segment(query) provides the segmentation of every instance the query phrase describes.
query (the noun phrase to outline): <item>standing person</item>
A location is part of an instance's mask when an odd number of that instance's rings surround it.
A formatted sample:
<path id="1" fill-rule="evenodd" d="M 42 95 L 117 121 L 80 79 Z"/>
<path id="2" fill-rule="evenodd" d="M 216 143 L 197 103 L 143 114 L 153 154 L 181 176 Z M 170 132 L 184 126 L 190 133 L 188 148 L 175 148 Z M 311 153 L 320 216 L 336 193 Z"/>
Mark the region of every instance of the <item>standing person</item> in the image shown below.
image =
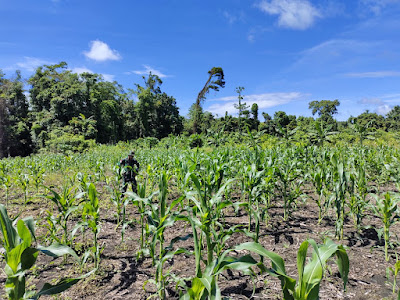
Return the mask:
<path id="1" fill-rule="evenodd" d="M 119 164 L 119 166 L 123 168 L 123 181 L 121 189 L 121 192 L 124 193 L 127 191 L 128 185 L 130 182 L 132 189 L 132 191 L 136 193 L 137 191 L 137 187 L 136 176 L 140 167 L 138 162 L 134 157 L 134 151 L 130 152 L 132 153 L 129 153 L 127 158 L 121 160 Z"/>

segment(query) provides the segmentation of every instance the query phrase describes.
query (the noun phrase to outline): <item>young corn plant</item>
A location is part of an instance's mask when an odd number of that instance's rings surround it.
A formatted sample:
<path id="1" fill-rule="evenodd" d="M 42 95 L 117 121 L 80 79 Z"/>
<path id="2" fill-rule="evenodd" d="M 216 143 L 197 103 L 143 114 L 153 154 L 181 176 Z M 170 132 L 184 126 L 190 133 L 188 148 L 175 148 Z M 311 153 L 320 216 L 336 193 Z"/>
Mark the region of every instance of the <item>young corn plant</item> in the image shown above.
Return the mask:
<path id="1" fill-rule="evenodd" d="M 156 266 L 156 272 L 154 282 L 157 286 L 158 294 L 160 299 L 166 299 L 166 292 L 167 278 L 170 273 L 164 274 L 163 268 L 164 264 L 168 258 L 172 258 L 175 254 L 182 253 L 182 250 L 166 252 L 167 250 L 172 248 L 173 241 L 169 247 L 165 247 L 164 242 L 164 232 L 166 228 L 172 226 L 177 219 L 178 213 L 173 212 L 173 209 L 185 198 L 183 197 L 176 199 L 170 204 L 167 203 L 168 193 L 168 181 L 169 179 L 165 172 L 162 172 L 159 177 L 159 182 L 158 203 L 151 203 L 148 205 L 147 220 L 152 237 L 151 241 L 149 244 L 150 255 L 154 266 Z M 157 252 L 157 243 L 158 245 L 158 255 Z"/>
<path id="2" fill-rule="evenodd" d="M 267 211 L 267 209 L 261 205 L 262 201 L 261 202 L 264 190 L 263 180 L 265 176 L 266 170 L 258 171 L 256 165 L 252 164 L 246 171 L 244 181 L 245 179 L 244 186 L 245 192 L 248 196 L 248 200 L 246 204 L 246 208 L 248 213 L 249 219 L 249 225 L 247 231 L 247 235 L 252 237 L 253 241 L 258 242 L 261 222 L 262 222 Z M 252 232 L 252 225 L 254 219 L 254 232 Z"/>
<path id="3" fill-rule="evenodd" d="M 333 170 L 333 174 L 332 176 L 334 184 L 334 191 L 333 195 L 334 205 L 336 213 L 335 236 L 339 239 L 343 239 L 343 231 L 345 215 L 345 209 L 347 188 L 347 184 L 349 175 L 344 169 L 344 161 L 339 161 L 339 158 L 336 153 L 332 157 Z"/>
<path id="4" fill-rule="evenodd" d="M 397 285 L 397 277 L 399 273 L 400 269 L 400 260 L 398 260 L 398 257 L 396 252 L 396 261 L 393 267 L 388 267 L 386 270 L 386 276 L 388 280 L 388 282 L 392 287 L 392 293 L 394 294 L 396 293 L 396 289 L 398 289 L 398 292 L 397 299 L 400 299 L 400 290 Z M 390 277 L 393 276 L 393 279 L 390 283 Z"/>
<path id="5" fill-rule="evenodd" d="M 0 166 L 0 185 L 4 187 L 5 193 L 6 206 L 8 206 L 9 194 L 10 188 L 11 188 L 13 184 L 13 180 L 11 175 L 9 167 L 4 163 L 1 163 Z"/>
<path id="6" fill-rule="evenodd" d="M 32 181 L 35 187 L 37 194 L 39 191 L 39 186 L 43 183 L 45 170 L 41 165 L 35 162 L 32 162 L 29 166 L 30 172 L 31 170 L 31 175 Z"/>
<path id="7" fill-rule="evenodd" d="M 48 199 L 54 203 L 57 209 L 58 213 L 57 215 L 53 215 L 48 209 L 48 214 L 47 221 L 49 230 L 51 235 L 53 239 L 60 243 L 72 246 L 73 235 L 71 235 L 71 231 L 68 225 L 68 221 L 71 215 L 80 208 L 78 201 L 83 195 L 83 193 L 75 194 L 75 189 L 67 184 L 63 188 L 60 194 L 54 190 L 48 187 L 45 187 L 51 194 L 43 197 Z M 60 238 L 58 235 L 59 228 L 61 228 L 62 235 Z"/>
<path id="8" fill-rule="evenodd" d="M 317 195 L 317 197 L 315 200 L 319 210 L 318 215 L 318 224 L 320 224 L 323 218 L 324 214 L 324 210 L 325 204 L 324 206 L 325 190 L 325 183 L 327 175 L 324 168 L 317 167 L 316 169 L 310 172 L 309 176 L 314 187 Z"/>
<path id="9" fill-rule="evenodd" d="M 82 214 L 85 225 L 90 228 L 93 234 L 93 243 L 92 252 L 94 261 L 95 269 L 98 269 L 100 262 L 100 256 L 102 250 L 98 242 L 98 239 L 101 227 L 100 221 L 99 206 L 99 200 L 97 196 L 97 192 L 95 187 L 93 183 L 87 184 L 87 189 L 86 194 L 87 200 L 83 207 L 83 211 Z"/>
<path id="10" fill-rule="evenodd" d="M 205 268 L 205 270 L 192 279 L 190 287 L 183 286 L 186 291 L 180 295 L 180 300 L 199 300 L 203 299 L 218 300 L 222 300 L 221 291 L 218 284 L 218 280 L 219 276 L 223 271 L 228 269 L 240 271 L 245 274 L 250 275 L 254 274 L 251 268 L 257 266 L 258 262 L 249 255 L 246 255 L 238 258 L 227 255 L 235 249 L 228 249 L 221 254 L 221 255 L 210 262 Z"/>
<path id="11" fill-rule="evenodd" d="M 386 261 L 389 261 L 389 256 L 388 249 L 389 251 L 390 233 L 390 228 L 399 218 L 398 198 L 394 195 L 389 193 L 385 193 L 382 198 L 374 195 L 376 200 L 376 204 L 371 206 L 372 210 L 377 217 L 380 218 L 383 224 L 383 231 L 385 247 L 384 249 L 385 253 L 385 257 Z"/>
<path id="12" fill-rule="evenodd" d="M 158 193 L 158 191 L 152 193 L 146 197 L 147 191 L 147 179 L 142 183 L 138 183 L 137 188 L 137 193 L 127 192 L 126 194 L 128 198 L 132 203 L 133 205 L 138 207 L 138 212 L 140 216 L 139 223 L 139 227 L 141 228 L 140 239 L 140 248 L 137 254 L 137 259 L 139 259 L 149 255 L 149 243 L 150 245 L 149 239 L 151 232 L 149 225 L 146 221 L 147 219 L 147 207 L 152 203 L 153 199 Z"/>
<path id="13" fill-rule="evenodd" d="M 349 206 L 351 214 L 352 215 L 355 227 L 359 231 L 361 228 L 362 220 L 364 217 L 369 204 L 369 202 L 366 197 L 368 190 L 368 183 L 365 172 L 364 165 L 362 162 L 358 162 L 355 172 L 351 172 L 349 178 L 349 186 L 348 188 L 350 196 L 349 199 Z"/>
<path id="14" fill-rule="evenodd" d="M 29 175 L 24 173 L 23 174 L 21 170 L 18 170 L 17 176 L 16 179 L 17 183 L 21 188 L 23 192 L 24 198 L 24 205 L 26 205 L 28 201 L 28 189 L 30 181 Z"/>
<path id="15" fill-rule="evenodd" d="M 117 223 L 116 230 L 122 223 L 123 227 L 126 222 L 126 206 L 129 202 L 129 200 L 124 200 L 123 194 L 120 188 L 120 183 L 122 179 L 121 167 L 113 167 L 113 174 L 111 178 L 107 179 L 107 184 L 106 189 L 110 192 L 111 200 L 114 205 L 116 209 L 115 217 L 116 217 Z M 121 237 L 123 242 L 123 237 L 124 233 L 123 232 Z"/>
<path id="16" fill-rule="evenodd" d="M 318 246 L 314 240 L 310 239 L 303 242 L 300 246 L 297 257 L 298 280 L 287 275 L 284 260 L 277 254 L 267 250 L 257 243 L 251 242 L 242 244 L 236 247 L 237 250 L 247 250 L 271 260 L 271 269 L 263 268 L 271 275 L 279 278 L 281 282 L 281 286 L 284 300 L 319 300 L 319 295 L 320 283 L 322 281 L 327 260 L 336 255 L 339 271 L 344 284 L 344 290 L 346 290 L 346 285 L 348 280 L 349 266 L 349 261 L 347 253 L 343 246 L 335 244 L 332 240 L 327 239 L 324 244 Z M 306 265 L 309 245 L 313 247 L 313 252 L 310 260 Z"/>
<path id="17" fill-rule="evenodd" d="M 4 248 L 2 255 L 6 264 L 3 270 L 7 278 L 5 284 L 5 290 L 9 300 L 32 299 L 37 299 L 43 295 L 54 295 L 62 292 L 78 282 L 82 278 L 68 279 L 62 279 L 57 284 L 53 285 L 45 283 L 42 289 L 38 292 L 26 290 L 26 281 L 27 273 L 34 265 L 38 256 L 39 252 L 54 257 L 58 257 L 64 255 L 70 255 L 77 259 L 78 258 L 75 252 L 67 246 L 59 244 L 55 244 L 48 247 L 44 247 L 39 245 L 34 246 L 35 239 L 35 221 L 31 218 L 17 220 L 16 227 L 13 226 L 12 221 L 8 216 L 6 208 L 0 203 L 0 228 L 2 235 L 1 243 Z"/>
<path id="18" fill-rule="evenodd" d="M 288 220 L 292 211 L 296 205 L 297 198 L 302 194 L 300 189 L 302 182 L 299 178 L 299 162 L 294 159 L 289 159 L 288 157 L 284 157 L 284 158 L 280 160 L 275 168 L 275 173 L 278 180 L 276 184 L 276 187 L 282 196 L 284 203 L 284 214 L 283 219 L 284 221 Z"/>
<path id="19" fill-rule="evenodd" d="M 185 192 L 185 196 L 193 205 L 191 211 L 192 216 L 190 218 L 194 237 L 197 236 L 197 229 L 193 226 L 197 226 L 200 230 L 199 236 L 195 238 L 195 243 L 197 242 L 198 253 L 199 257 L 202 257 L 203 249 L 203 242 L 205 239 L 205 251 L 207 254 L 207 258 L 203 260 L 206 266 L 207 265 L 212 262 L 214 257 L 214 250 L 221 247 L 216 246 L 224 242 L 217 238 L 221 236 L 217 234 L 218 223 L 217 216 L 219 211 L 228 206 L 232 205 L 231 201 L 222 199 L 222 196 L 226 187 L 233 181 L 233 179 L 229 180 L 217 190 L 215 189 L 220 184 L 210 179 L 212 176 L 207 179 L 199 180 L 199 177 L 192 173 L 187 175 L 187 179 L 193 182 L 195 190 Z M 196 267 L 198 272 L 200 267 L 200 262 Z"/>

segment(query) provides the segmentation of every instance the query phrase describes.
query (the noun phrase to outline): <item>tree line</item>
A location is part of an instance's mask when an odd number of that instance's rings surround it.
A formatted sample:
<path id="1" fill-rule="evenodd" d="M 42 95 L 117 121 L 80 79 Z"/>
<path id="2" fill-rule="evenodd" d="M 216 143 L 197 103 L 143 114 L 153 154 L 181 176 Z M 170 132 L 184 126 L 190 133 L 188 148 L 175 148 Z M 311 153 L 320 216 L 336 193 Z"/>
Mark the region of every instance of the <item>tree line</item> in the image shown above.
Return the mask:
<path id="1" fill-rule="evenodd" d="M 26 94 L 23 80 L 18 70 L 13 78 L 6 78 L 4 73 L 0 72 L 0 157 L 21 155 L 23 156 L 42 149 L 54 151 L 74 150 L 82 150 L 95 143 L 115 143 L 122 140 L 128 140 L 151 136 L 159 139 L 172 134 L 180 134 L 183 129 L 184 118 L 179 115 L 179 111 L 174 98 L 161 91 L 161 79 L 150 73 L 144 82 L 143 86 L 136 84 L 134 89 L 126 90 L 116 82 L 109 82 L 104 80 L 101 75 L 88 73 L 77 74 L 68 69 L 65 61 L 55 65 L 46 65 L 39 67 L 36 71 L 27 81 L 29 88 Z M 131 100 L 136 97 L 136 101 Z"/>
<path id="2" fill-rule="evenodd" d="M 140 138 L 149 137 L 160 139 L 169 135 L 196 134 L 221 131 L 241 133 L 248 129 L 257 131 L 261 130 L 267 134 L 278 136 L 289 140 L 298 130 L 307 132 L 318 142 L 322 136 L 326 137 L 331 133 L 352 126 L 360 132 L 368 132 L 372 130 L 396 131 L 400 130 L 400 106 L 395 106 L 386 117 L 367 111 L 356 117 L 351 117 L 347 122 L 337 122 L 333 117 L 341 103 L 337 100 L 323 100 L 310 102 L 309 107 L 317 118 L 288 115 L 282 111 L 278 111 L 272 116 L 262 111 L 264 122 L 260 122 L 258 108 L 256 102 L 250 107 L 243 100 L 244 87 L 237 87 L 238 103 L 234 106 L 238 111 L 238 118 L 228 115 L 218 118 L 208 112 L 203 111 L 202 105 L 206 98 L 207 93 L 211 90 L 217 91 L 225 86 L 223 68 L 215 67 L 209 71 L 207 80 L 190 109 L 188 119 L 181 116 L 174 97 L 161 91 L 162 80 L 156 75 L 150 73 L 144 80 L 143 85 L 135 84 L 133 89 L 126 90 L 116 82 L 105 81 L 101 75 L 89 73 L 76 74 L 69 70 L 65 61 L 58 64 L 40 66 L 26 82 L 18 71 L 8 79 L 0 69 L 0 157 L 15 156 L 25 156 L 38 151 L 81 151 L 97 143 L 112 143 Z M 29 87 L 26 91 L 24 82 Z"/>

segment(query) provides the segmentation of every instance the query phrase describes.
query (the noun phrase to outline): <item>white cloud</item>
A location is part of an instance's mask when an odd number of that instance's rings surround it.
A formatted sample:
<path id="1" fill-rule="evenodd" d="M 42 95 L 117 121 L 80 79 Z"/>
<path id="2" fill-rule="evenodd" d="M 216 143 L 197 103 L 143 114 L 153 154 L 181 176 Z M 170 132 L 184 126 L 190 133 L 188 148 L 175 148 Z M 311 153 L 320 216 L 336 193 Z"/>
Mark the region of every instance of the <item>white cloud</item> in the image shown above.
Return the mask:
<path id="1" fill-rule="evenodd" d="M 231 24 L 235 23 L 238 19 L 235 15 L 230 14 L 228 11 L 224 11 L 223 14 L 223 15 L 229 24 Z"/>
<path id="2" fill-rule="evenodd" d="M 264 12 L 270 15 L 279 15 L 278 26 L 288 28 L 300 30 L 304 30 L 312 26 L 317 18 L 322 16 L 321 15 L 320 11 L 315 7 L 307 0 L 263 0 L 256 6 Z"/>
<path id="3" fill-rule="evenodd" d="M 396 71 L 374 71 L 372 72 L 364 72 L 354 73 L 350 73 L 344 74 L 348 77 L 361 78 L 379 78 L 392 77 L 396 77 L 400 76 L 400 72 Z"/>
<path id="4" fill-rule="evenodd" d="M 400 4 L 400 0 L 359 0 L 359 6 L 360 4 L 362 10 L 364 11 L 371 12 L 376 15 L 380 15 L 385 8 L 393 4 Z"/>
<path id="5" fill-rule="evenodd" d="M 80 74 L 85 73 L 96 73 L 91 70 L 85 67 L 77 67 L 70 70 L 74 73 Z M 101 74 L 104 80 L 106 81 L 113 82 L 114 80 L 115 75 L 107 74 Z"/>
<path id="6" fill-rule="evenodd" d="M 388 112 L 392 110 L 392 107 L 387 104 L 383 104 L 383 105 L 378 106 L 375 110 L 376 113 L 382 115 L 386 115 Z"/>
<path id="7" fill-rule="evenodd" d="M 386 46 L 385 42 L 375 41 L 369 42 L 350 39 L 334 39 L 326 41 L 299 53 L 299 57 L 296 62 L 289 67 L 286 71 L 291 72 L 302 72 L 304 76 L 315 76 L 316 73 L 320 76 L 330 76 L 340 74 L 343 76 L 355 69 L 365 69 L 371 64 L 383 63 L 378 57 L 381 52 Z"/>
<path id="8" fill-rule="evenodd" d="M 109 60 L 120 60 L 121 58 L 120 54 L 115 50 L 111 49 L 107 44 L 101 41 L 97 40 L 90 42 L 90 50 L 88 51 L 83 52 L 86 57 L 93 60 L 101 62 Z"/>
<path id="9" fill-rule="evenodd" d="M 243 102 L 250 106 L 254 103 L 258 104 L 259 109 L 265 109 L 289 103 L 298 100 L 304 99 L 308 95 L 297 92 L 289 92 L 287 93 L 269 93 L 248 95 L 244 96 Z M 230 96 L 221 98 L 209 100 L 208 102 L 214 101 L 219 103 L 211 104 L 206 110 L 214 114 L 223 115 L 227 112 L 230 114 L 236 114 L 237 110 L 234 106 L 234 104 L 237 104 L 238 98 L 237 96 Z"/>
<path id="10" fill-rule="evenodd" d="M 105 81 L 113 82 L 114 80 L 115 75 L 107 74 L 102 74 L 103 77 Z"/>
<path id="11" fill-rule="evenodd" d="M 153 68 L 148 65 L 143 65 L 144 69 L 145 70 L 136 70 L 131 72 L 138 75 L 147 75 L 151 72 L 154 75 L 156 75 L 161 78 L 171 77 L 171 75 L 168 75 L 164 74 L 160 71 Z"/>
<path id="12" fill-rule="evenodd" d="M 366 105 L 383 105 L 384 103 L 382 99 L 378 98 L 364 98 L 359 101 L 358 102 L 358 103 Z"/>
<path id="13" fill-rule="evenodd" d="M 93 71 L 85 67 L 76 67 L 77 68 L 73 68 L 71 71 L 74 73 L 80 74 L 85 73 L 94 73 Z"/>
<path id="14" fill-rule="evenodd" d="M 17 62 L 14 66 L 6 68 L 9 69 L 23 69 L 28 71 L 31 72 L 35 71 L 39 66 L 54 64 L 52 62 L 45 60 L 37 58 L 31 57 L 24 57 L 24 61 L 21 62 Z"/>

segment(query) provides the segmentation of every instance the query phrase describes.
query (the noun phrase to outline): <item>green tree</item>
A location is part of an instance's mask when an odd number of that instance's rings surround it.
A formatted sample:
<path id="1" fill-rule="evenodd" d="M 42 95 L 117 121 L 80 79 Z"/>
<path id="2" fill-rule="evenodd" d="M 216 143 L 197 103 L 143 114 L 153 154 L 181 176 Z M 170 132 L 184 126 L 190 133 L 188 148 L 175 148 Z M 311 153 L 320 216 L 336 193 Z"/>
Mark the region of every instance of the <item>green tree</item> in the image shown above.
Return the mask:
<path id="1" fill-rule="evenodd" d="M 398 105 L 396 106 L 394 106 L 390 112 L 386 114 L 387 118 L 388 128 L 392 130 L 399 130 L 400 128 L 400 106 Z"/>
<path id="2" fill-rule="evenodd" d="M 0 71 L 0 158 L 6 156 L 27 155 L 32 152 L 32 143 L 30 133 L 30 124 L 28 120 L 28 102 L 24 93 L 23 84 L 20 72 L 17 71 L 14 78 L 10 79 L 6 79 L 4 74 Z"/>
<path id="3" fill-rule="evenodd" d="M 199 125 L 201 118 L 202 113 L 201 104 L 205 99 L 206 94 L 211 90 L 219 91 L 219 88 L 224 88 L 225 86 L 224 73 L 222 68 L 218 67 L 214 67 L 208 72 L 209 76 L 204 86 L 198 95 L 195 103 L 192 108 L 193 112 L 191 114 L 191 118 L 193 118 L 192 127 L 193 125 L 193 133 L 199 133 Z"/>
<path id="4" fill-rule="evenodd" d="M 253 118 L 253 129 L 259 130 L 258 129 L 259 122 L 258 117 L 258 105 L 257 103 L 253 103 L 251 107 L 251 111 Z"/>
<path id="5" fill-rule="evenodd" d="M 314 116 L 317 112 L 318 114 L 322 121 L 326 123 L 330 123 L 330 124 L 334 123 L 333 115 L 337 113 L 337 108 L 340 104 L 339 100 L 335 99 L 337 100 L 327 100 L 313 101 L 309 103 L 309 109 L 312 109 L 312 113 Z"/>
<path id="6" fill-rule="evenodd" d="M 242 131 L 241 124 L 242 116 L 244 113 L 249 107 L 245 102 L 243 103 L 241 102 L 243 99 L 242 93 L 244 89 L 245 88 L 240 86 L 236 88 L 236 91 L 238 95 L 238 104 L 234 104 L 235 109 L 239 110 L 238 111 L 238 125 L 239 133 L 243 132 Z"/>
<path id="7" fill-rule="evenodd" d="M 167 136 L 170 134 L 179 134 L 183 128 L 183 123 L 182 119 L 179 115 L 179 110 L 176 104 L 176 100 L 172 97 L 161 91 L 160 85 L 162 84 L 161 79 L 156 75 L 150 73 L 148 78 L 143 77 L 146 87 L 143 87 L 137 84 L 137 90 L 133 92 L 138 96 L 138 101 L 135 107 L 136 121 L 139 137 L 153 137 L 162 138 Z"/>

